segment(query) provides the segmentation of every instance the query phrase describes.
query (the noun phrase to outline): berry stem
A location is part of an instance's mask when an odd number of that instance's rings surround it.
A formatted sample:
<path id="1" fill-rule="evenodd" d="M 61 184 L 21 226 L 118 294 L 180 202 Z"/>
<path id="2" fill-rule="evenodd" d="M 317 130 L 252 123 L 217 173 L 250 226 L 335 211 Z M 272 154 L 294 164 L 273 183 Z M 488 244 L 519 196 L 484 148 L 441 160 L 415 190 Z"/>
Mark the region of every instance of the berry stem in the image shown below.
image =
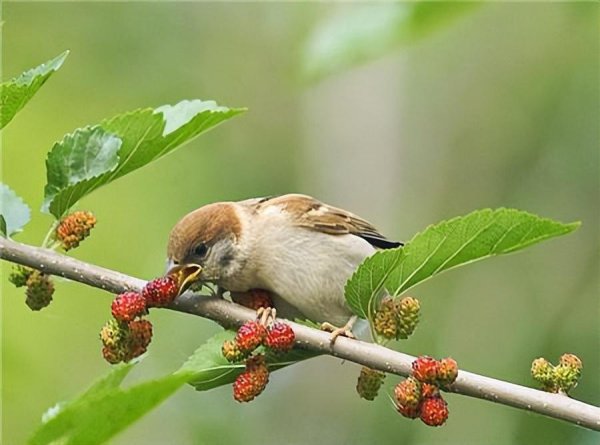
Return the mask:
<path id="1" fill-rule="evenodd" d="M 60 222 L 60 220 L 55 220 L 51 225 L 43 240 L 41 247 L 46 248 L 53 250 L 55 250 L 58 245 L 61 244 L 54 241 L 50 247 L 49 244 L 51 240 L 53 240 L 54 235 L 57 228 Z"/>

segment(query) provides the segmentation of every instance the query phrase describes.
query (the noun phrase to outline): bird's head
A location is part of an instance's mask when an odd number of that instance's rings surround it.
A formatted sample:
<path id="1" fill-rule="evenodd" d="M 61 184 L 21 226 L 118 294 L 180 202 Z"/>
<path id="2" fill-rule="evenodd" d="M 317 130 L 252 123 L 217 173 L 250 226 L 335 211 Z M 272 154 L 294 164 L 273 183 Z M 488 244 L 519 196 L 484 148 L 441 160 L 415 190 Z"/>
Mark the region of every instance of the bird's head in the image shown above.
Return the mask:
<path id="1" fill-rule="evenodd" d="M 175 225 L 170 234 L 168 245 L 168 258 L 171 268 L 170 272 L 179 275 L 180 288 L 187 287 L 194 282 L 198 281 L 218 284 L 239 271 L 244 265 L 243 256 L 240 251 L 239 242 L 241 237 L 242 225 L 234 203 L 215 203 L 200 208 L 186 215 Z"/>

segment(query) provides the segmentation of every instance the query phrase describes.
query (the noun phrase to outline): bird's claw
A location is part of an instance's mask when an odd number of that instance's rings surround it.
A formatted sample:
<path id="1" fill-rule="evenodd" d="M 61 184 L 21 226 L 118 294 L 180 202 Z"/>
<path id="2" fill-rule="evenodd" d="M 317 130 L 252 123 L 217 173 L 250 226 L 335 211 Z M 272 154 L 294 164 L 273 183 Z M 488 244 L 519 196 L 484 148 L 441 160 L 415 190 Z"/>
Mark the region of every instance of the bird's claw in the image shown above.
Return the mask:
<path id="1" fill-rule="evenodd" d="M 354 339 L 356 338 L 352 331 L 352 327 L 354 323 L 349 322 L 342 327 L 337 327 L 327 322 L 321 323 L 321 330 L 331 333 L 330 342 L 332 345 L 340 335 L 341 336 L 349 338 Z"/>
<path id="2" fill-rule="evenodd" d="M 267 326 L 273 322 L 276 318 L 276 309 L 271 307 L 262 307 L 257 310 L 257 318 L 258 322 L 264 326 Z"/>

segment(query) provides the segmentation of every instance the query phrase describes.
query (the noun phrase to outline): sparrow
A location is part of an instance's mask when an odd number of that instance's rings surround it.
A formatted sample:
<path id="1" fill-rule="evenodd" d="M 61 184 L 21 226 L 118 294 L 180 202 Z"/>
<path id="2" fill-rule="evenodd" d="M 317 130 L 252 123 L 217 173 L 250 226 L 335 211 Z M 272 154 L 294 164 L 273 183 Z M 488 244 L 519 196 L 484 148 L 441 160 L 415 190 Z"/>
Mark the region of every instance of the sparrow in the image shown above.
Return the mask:
<path id="1" fill-rule="evenodd" d="M 170 232 L 168 243 L 168 261 L 174 271 L 190 270 L 187 282 L 211 283 L 234 295 L 260 289 L 269 292 L 279 316 L 290 319 L 300 318 L 322 323 L 323 328 L 337 335 L 351 335 L 352 326 L 356 318 L 346 303 L 344 295 L 345 284 L 363 260 L 378 250 L 399 247 L 402 243 L 388 240 L 370 223 L 348 211 L 325 204 L 307 195 L 289 194 L 278 196 L 208 204 L 184 216 Z"/>

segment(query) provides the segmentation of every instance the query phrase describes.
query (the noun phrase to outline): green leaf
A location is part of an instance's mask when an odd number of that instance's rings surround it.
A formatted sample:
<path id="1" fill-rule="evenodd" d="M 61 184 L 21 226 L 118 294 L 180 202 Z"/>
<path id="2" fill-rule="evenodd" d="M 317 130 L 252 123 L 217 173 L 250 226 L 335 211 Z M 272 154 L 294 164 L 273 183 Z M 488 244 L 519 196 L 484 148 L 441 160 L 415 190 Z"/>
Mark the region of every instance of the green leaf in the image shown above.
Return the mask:
<path id="1" fill-rule="evenodd" d="M 47 171 L 47 184 L 45 188 L 45 199 L 43 210 L 48 210 L 58 218 L 68 211 L 81 197 L 103 184 L 106 179 L 106 174 L 115 170 L 119 163 L 118 151 L 122 144 L 122 140 L 117 136 L 107 132 L 99 126 L 83 128 L 65 136 L 61 142 L 55 144 L 48 156 L 46 163 Z"/>
<path id="2" fill-rule="evenodd" d="M 30 209 L 18 195 L 6 185 L 0 182 L 0 218 L 2 219 L 0 222 L 0 227 L 1 231 L 4 236 L 9 236 L 22 230 L 22 228 L 30 221 Z"/>
<path id="3" fill-rule="evenodd" d="M 384 55 L 398 47 L 412 42 L 425 36 L 445 24 L 478 6 L 476 2 L 471 3 L 419 2 L 391 2 L 358 6 L 354 6 L 344 13 L 334 15 L 317 27 L 308 40 L 303 54 L 303 68 L 308 78 L 317 78 L 327 76 Z"/>
<path id="4" fill-rule="evenodd" d="M 351 308 L 360 316 L 370 318 L 372 307 L 381 287 L 381 281 L 385 280 L 385 286 L 391 295 L 398 295 L 419 283 L 446 270 L 486 258 L 498 255 L 511 253 L 544 240 L 569 233 L 576 229 L 580 224 L 576 223 L 565 224 L 540 217 L 520 210 L 500 208 L 496 210 L 484 209 L 431 226 L 415 236 L 401 249 L 378 252 L 364 261 L 346 285 L 346 298 Z"/>
<path id="5" fill-rule="evenodd" d="M 59 69 L 70 52 L 66 51 L 53 59 L 35 68 L 31 69 L 8 81 L 0 84 L 0 128 L 4 128 L 12 119 L 34 95 L 53 73 Z"/>
<path id="6" fill-rule="evenodd" d="M 384 291 L 385 284 L 390 275 L 399 263 L 403 255 L 403 247 L 380 251 L 365 260 L 346 283 L 345 290 L 346 301 L 354 313 L 365 319 L 371 319 L 373 314 L 375 304 Z"/>
<path id="7" fill-rule="evenodd" d="M 231 340 L 235 337 L 235 332 L 225 331 L 215 335 L 194 352 L 177 372 L 188 376 L 189 383 L 197 390 L 202 391 L 233 383 L 236 378 L 244 369 L 244 363 L 231 364 L 222 355 L 221 348 L 224 341 Z M 270 370 L 274 371 L 303 360 L 317 356 L 319 354 L 295 348 L 287 354 L 269 356 L 267 361 Z"/>
<path id="8" fill-rule="evenodd" d="M 103 443 L 137 420 L 179 389 L 186 381 L 185 375 L 173 374 L 123 389 L 119 386 L 131 369 L 134 363 L 115 366 L 111 372 L 74 400 L 58 405 L 47 412 L 43 417 L 42 424 L 34 433 L 29 441 L 29 445 L 44 445 L 58 442 L 64 445 L 94 445 Z"/>
<path id="9" fill-rule="evenodd" d="M 518 210 L 501 208 L 496 210 L 484 209 L 431 226 L 414 237 L 405 248 L 405 257 L 390 277 L 386 285 L 395 296 L 404 292 L 418 283 L 446 270 L 486 258 L 498 255 L 511 253 L 547 239 L 569 233 L 579 227 L 580 222 L 565 224 Z"/>
<path id="10" fill-rule="evenodd" d="M 119 115 L 104 121 L 98 125 L 76 130 L 54 145 L 47 159 L 47 182 L 42 210 L 60 218 L 79 200 L 90 192 L 171 152 L 186 142 L 244 111 L 244 109 L 231 109 L 217 105 L 214 101 L 193 100 L 181 102 L 173 106 L 164 106 L 153 109 L 142 109 Z"/>
<path id="11" fill-rule="evenodd" d="M 229 364 L 222 355 L 221 348 L 224 341 L 234 339 L 235 333 L 231 331 L 225 331 L 214 336 L 203 345 L 174 373 L 161 378 L 148 381 L 126 388 L 121 388 L 121 383 L 138 361 L 114 366 L 110 373 L 96 382 L 87 390 L 72 401 L 57 404 L 46 412 L 42 419 L 42 424 L 29 439 L 29 445 L 45 445 L 53 443 L 64 445 L 97 445 L 105 442 L 137 420 L 175 392 L 185 383 L 189 383 L 199 390 L 205 390 L 232 383 L 244 368 L 244 364 Z M 273 371 L 281 368 L 318 355 L 312 352 L 295 349 L 289 353 L 268 358 L 269 368 Z"/>

